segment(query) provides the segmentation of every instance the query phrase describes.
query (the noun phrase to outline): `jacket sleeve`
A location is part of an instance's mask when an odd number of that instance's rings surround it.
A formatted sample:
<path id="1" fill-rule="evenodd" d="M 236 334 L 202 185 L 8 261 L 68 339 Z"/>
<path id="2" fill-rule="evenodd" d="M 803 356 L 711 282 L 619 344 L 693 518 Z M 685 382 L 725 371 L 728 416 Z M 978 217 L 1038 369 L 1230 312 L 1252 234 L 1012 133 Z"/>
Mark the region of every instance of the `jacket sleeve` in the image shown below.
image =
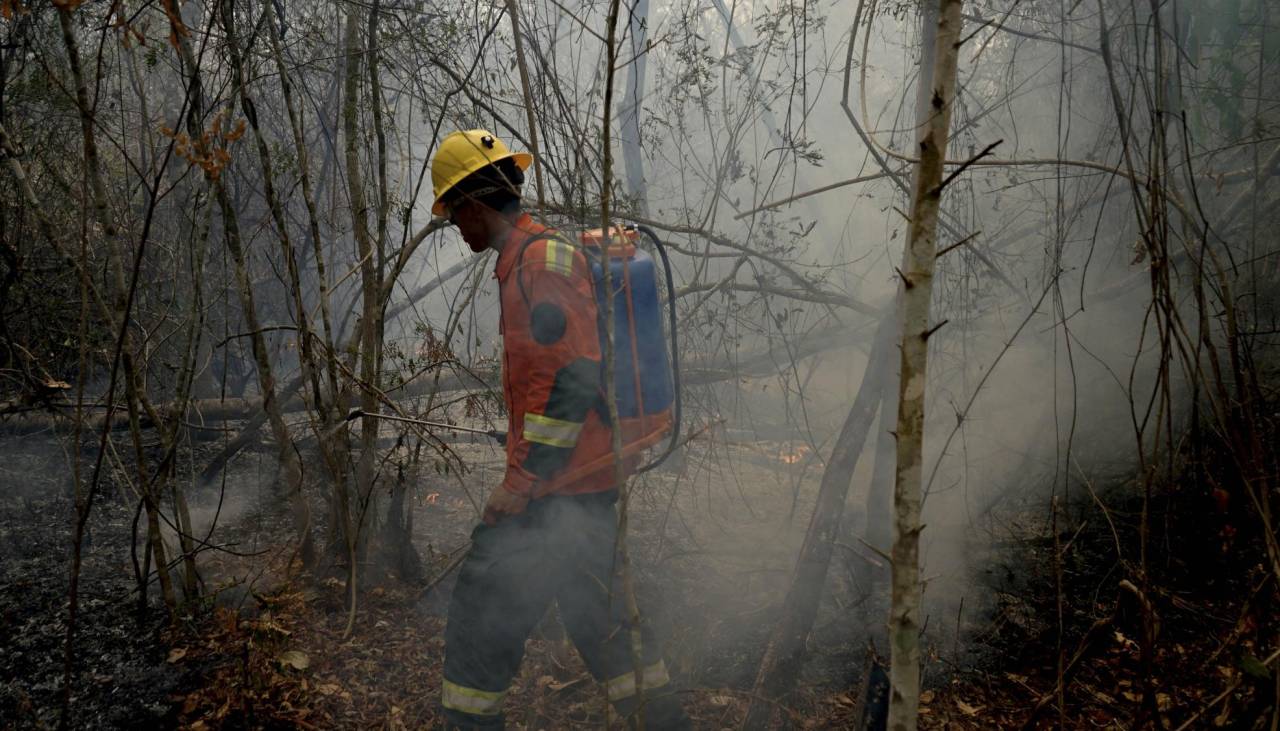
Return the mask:
<path id="1" fill-rule="evenodd" d="M 536 481 L 549 479 L 568 463 L 590 412 L 601 403 L 600 356 L 596 306 L 587 262 L 579 248 L 558 237 L 538 240 L 528 246 L 517 265 L 516 282 L 526 306 L 522 315 L 528 318 L 527 327 L 516 327 L 506 346 L 523 349 L 527 371 L 520 376 L 525 392 L 521 434 L 508 435 L 515 440 L 509 455 L 503 487 L 514 494 L 529 496 Z"/>

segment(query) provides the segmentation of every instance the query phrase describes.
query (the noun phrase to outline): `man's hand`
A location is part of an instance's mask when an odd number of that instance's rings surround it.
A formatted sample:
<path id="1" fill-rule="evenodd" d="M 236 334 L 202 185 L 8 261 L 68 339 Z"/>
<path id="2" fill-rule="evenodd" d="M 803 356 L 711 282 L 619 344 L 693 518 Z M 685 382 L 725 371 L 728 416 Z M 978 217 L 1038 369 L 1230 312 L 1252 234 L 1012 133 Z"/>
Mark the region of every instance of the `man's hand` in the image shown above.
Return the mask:
<path id="1" fill-rule="evenodd" d="M 506 489 L 500 484 L 493 489 L 484 508 L 483 519 L 484 523 L 490 526 L 495 525 L 501 519 L 522 513 L 528 504 L 529 498 L 514 494 Z"/>

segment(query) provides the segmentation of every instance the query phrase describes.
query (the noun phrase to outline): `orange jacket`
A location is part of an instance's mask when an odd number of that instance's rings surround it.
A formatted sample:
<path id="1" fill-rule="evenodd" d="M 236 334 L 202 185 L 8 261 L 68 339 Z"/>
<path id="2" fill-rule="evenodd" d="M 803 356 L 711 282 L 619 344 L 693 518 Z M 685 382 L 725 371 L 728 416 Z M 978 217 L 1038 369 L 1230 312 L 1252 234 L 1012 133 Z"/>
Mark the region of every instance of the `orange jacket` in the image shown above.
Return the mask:
<path id="1" fill-rule="evenodd" d="M 503 347 L 503 389 L 509 417 L 506 472 L 502 486 L 514 494 L 536 498 L 549 494 L 576 494 L 602 491 L 614 487 L 610 437 L 602 390 L 596 301 L 588 263 L 579 246 L 523 213 L 509 236 L 496 264 L 495 275 L 499 282 Z"/>

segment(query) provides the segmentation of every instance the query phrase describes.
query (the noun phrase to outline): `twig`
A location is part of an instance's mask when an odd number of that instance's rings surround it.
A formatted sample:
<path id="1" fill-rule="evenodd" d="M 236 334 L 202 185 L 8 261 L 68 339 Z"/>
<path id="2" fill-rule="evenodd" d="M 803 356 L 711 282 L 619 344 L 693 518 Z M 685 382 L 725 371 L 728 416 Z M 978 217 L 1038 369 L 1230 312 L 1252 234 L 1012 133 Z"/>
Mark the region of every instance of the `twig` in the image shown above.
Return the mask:
<path id="1" fill-rule="evenodd" d="M 584 30 L 591 35 L 602 44 L 606 44 L 606 39 L 590 27 L 586 22 L 581 19 L 572 11 L 556 0 L 551 0 L 552 3 L 574 21 Z"/>
<path id="2" fill-rule="evenodd" d="M 968 244 L 974 239 L 982 233 L 982 231 L 976 231 L 953 244 L 947 246 L 940 250 L 935 254 L 935 258 L 940 258 L 946 254 L 960 247 Z"/>
<path id="3" fill-rule="evenodd" d="M 885 561 L 887 565 L 892 565 L 892 561 L 891 557 L 880 549 L 874 546 L 861 537 L 859 535 L 858 541 L 865 547 L 873 552 Z"/>
<path id="4" fill-rule="evenodd" d="M 445 578 L 459 567 L 468 554 L 468 548 L 472 545 L 468 542 L 453 550 L 453 556 L 442 570 L 425 585 L 419 591 L 417 597 L 419 600 L 427 594 Z"/>
<path id="5" fill-rule="evenodd" d="M 878 180 L 891 177 L 892 173 L 882 172 L 869 175 L 852 178 L 827 185 L 775 201 L 764 203 L 736 215 L 733 220 L 739 220 L 758 212 L 775 208 L 819 194 L 851 185 Z"/>
<path id="6" fill-rule="evenodd" d="M 939 194 L 943 190 L 957 177 L 980 160 L 990 154 L 1004 140 L 1000 139 L 988 145 L 976 155 L 966 160 L 950 173 L 937 187 L 932 193 Z"/>
<path id="7" fill-rule="evenodd" d="M 1236 690 L 1243 682 L 1243 675 L 1236 680 L 1226 689 L 1198 711 L 1177 727 L 1174 731 L 1184 731 L 1203 715 Z M 1271 665 L 1278 658 L 1280 658 L 1280 648 L 1261 662 L 1264 667 Z"/>
<path id="8" fill-rule="evenodd" d="M 215 350 L 223 347 L 232 340 L 248 337 L 252 337 L 266 333 L 276 331 L 298 331 L 298 328 L 294 326 L 281 325 L 279 326 L 268 326 L 259 328 L 256 330 L 232 334 L 225 337 L 214 346 Z"/>
<path id="9" fill-rule="evenodd" d="M 932 485 L 938 473 L 939 468 L 954 437 L 964 423 L 965 419 L 989 378 L 995 371 L 997 366 L 1010 349 L 1022 331 L 1039 310 L 1039 308 L 1057 280 L 1057 275 L 1055 275 L 1028 313 L 1008 340 L 1001 349 L 976 386 L 964 408 L 957 415 L 956 424 L 949 433 L 933 465 L 928 479 L 924 485 L 924 495 L 926 499 L 930 493 Z"/>
<path id="10" fill-rule="evenodd" d="M 1054 688 L 1048 692 L 1040 696 L 1021 728 L 1024 731 L 1032 728 L 1038 716 L 1059 693 L 1059 687 L 1064 685 L 1101 630 L 1111 625 L 1116 617 L 1114 613 L 1110 616 L 1102 619 L 1096 620 L 1083 637 L 1071 659 L 1063 669 Z"/>

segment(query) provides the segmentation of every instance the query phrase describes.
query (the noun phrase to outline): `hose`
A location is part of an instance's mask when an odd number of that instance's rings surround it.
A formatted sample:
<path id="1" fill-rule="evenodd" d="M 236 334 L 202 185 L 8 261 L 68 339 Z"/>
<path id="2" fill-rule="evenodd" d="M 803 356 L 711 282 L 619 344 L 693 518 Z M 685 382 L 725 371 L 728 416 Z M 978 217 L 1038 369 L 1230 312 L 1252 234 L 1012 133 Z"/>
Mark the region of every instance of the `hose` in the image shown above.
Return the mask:
<path id="1" fill-rule="evenodd" d="M 653 229 L 645 225 L 638 225 L 637 229 L 652 241 L 664 267 L 668 302 L 668 312 L 674 399 L 673 412 L 673 427 L 668 445 L 664 452 L 651 462 L 639 468 L 636 473 L 644 473 L 657 467 L 673 454 L 678 445 L 682 415 L 680 363 L 678 344 L 676 302 L 673 273 L 669 257 L 663 244 Z"/>

